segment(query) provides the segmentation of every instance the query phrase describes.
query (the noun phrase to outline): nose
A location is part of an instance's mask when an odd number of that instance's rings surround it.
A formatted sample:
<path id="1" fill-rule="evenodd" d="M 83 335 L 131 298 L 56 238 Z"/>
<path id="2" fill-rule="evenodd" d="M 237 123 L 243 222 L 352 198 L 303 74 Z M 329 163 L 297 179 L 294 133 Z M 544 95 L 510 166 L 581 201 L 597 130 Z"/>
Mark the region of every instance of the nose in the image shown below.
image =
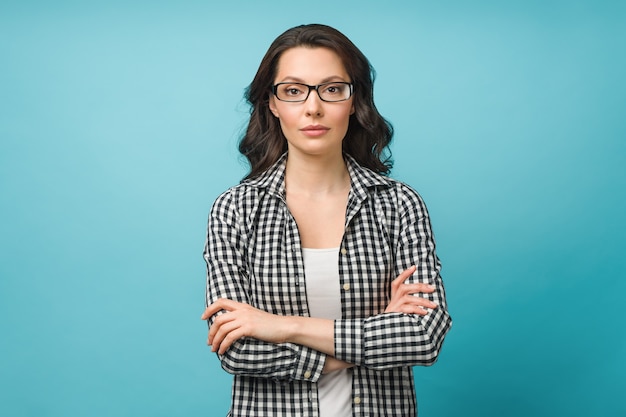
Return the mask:
<path id="1" fill-rule="evenodd" d="M 304 102 L 306 115 L 309 116 L 315 116 L 319 117 L 323 115 L 323 103 L 319 96 L 318 91 L 314 90 L 315 91 L 311 91 L 306 101 Z"/>

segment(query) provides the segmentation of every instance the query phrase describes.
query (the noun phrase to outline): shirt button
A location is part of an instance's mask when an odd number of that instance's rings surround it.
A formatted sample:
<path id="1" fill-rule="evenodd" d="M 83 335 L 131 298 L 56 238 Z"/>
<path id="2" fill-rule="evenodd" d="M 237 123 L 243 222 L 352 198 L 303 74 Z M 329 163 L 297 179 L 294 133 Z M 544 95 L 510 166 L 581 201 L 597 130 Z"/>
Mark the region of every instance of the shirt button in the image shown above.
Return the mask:
<path id="1" fill-rule="evenodd" d="M 344 248 L 341 249 L 341 254 L 344 255 L 348 254 L 347 253 L 347 250 Z"/>
<path id="2" fill-rule="evenodd" d="M 350 289 L 350 285 L 351 284 L 347 283 L 343 285 L 343 289 L 346 291 L 349 291 Z"/>
<path id="3" fill-rule="evenodd" d="M 311 372 L 309 371 L 305 371 L 304 376 L 305 379 L 309 379 L 311 376 Z"/>
<path id="4" fill-rule="evenodd" d="M 360 396 L 359 398 L 358 396 L 353 398 L 355 399 L 353 400 L 355 404 L 360 404 L 361 402 Z"/>

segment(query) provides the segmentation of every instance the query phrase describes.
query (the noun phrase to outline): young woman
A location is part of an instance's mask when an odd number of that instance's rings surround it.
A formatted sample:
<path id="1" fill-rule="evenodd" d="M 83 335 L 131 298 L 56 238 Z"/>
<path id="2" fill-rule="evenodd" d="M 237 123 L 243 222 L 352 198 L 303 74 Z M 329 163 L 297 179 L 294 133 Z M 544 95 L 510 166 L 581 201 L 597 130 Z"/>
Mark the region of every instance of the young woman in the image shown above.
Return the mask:
<path id="1" fill-rule="evenodd" d="M 234 376 L 230 416 L 416 416 L 416 404 L 412 365 L 433 365 L 451 324 L 427 209 L 419 195 L 407 185 L 386 177 L 391 165 L 385 156 L 393 129 L 377 111 L 373 101 L 373 71 L 366 57 L 339 31 L 324 25 L 303 25 L 286 31 L 272 43 L 245 95 L 252 108 L 248 128 L 238 148 L 248 159 L 252 169 L 243 182 L 220 195 L 211 209 L 204 257 L 207 264 L 207 307 L 201 318 L 209 321 L 209 344 L 219 357 L 223 368 Z"/>

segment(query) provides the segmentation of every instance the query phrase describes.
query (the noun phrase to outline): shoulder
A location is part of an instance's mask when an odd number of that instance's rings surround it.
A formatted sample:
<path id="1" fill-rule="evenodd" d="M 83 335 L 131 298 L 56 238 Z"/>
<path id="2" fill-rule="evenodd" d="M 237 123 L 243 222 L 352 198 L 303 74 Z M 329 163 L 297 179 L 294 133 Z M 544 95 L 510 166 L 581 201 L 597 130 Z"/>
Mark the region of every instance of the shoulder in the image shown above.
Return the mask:
<path id="1" fill-rule="evenodd" d="M 231 187 L 222 192 L 214 201 L 214 206 L 246 204 L 247 201 L 256 200 L 258 199 L 260 194 L 264 194 L 262 189 L 251 183 L 246 181 Z"/>
<path id="2" fill-rule="evenodd" d="M 410 185 L 402 181 L 393 178 L 381 176 L 385 181 L 387 185 L 375 187 L 373 191 L 388 209 L 396 212 L 402 217 L 406 216 L 419 218 L 428 216 L 427 207 L 421 195 Z"/>
<path id="3" fill-rule="evenodd" d="M 417 204 L 423 204 L 423 200 L 421 196 L 413 187 L 406 183 L 395 179 L 390 179 L 391 184 L 394 191 L 398 196 L 401 201 L 408 203 Z"/>
<path id="4" fill-rule="evenodd" d="M 213 203 L 211 209 L 211 216 L 225 216 L 238 215 L 246 212 L 257 205 L 259 198 L 257 188 L 245 183 L 242 183 L 229 188 L 220 194 Z"/>
<path id="5" fill-rule="evenodd" d="M 401 181 L 375 172 L 358 164 L 353 158 L 347 156 L 348 165 L 352 180 L 357 192 L 366 190 L 371 195 L 372 193 L 391 204 L 398 210 L 412 210 L 416 209 L 425 211 L 425 205 L 423 200 L 419 193 L 412 187 L 406 183 Z"/>
<path id="6" fill-rule="evenodd" d="M 367 175 L 369 178 L 370 188 L 374 189 L 376 193 L 387 193 L 392 194 L 402 201 L 412 202 L 416 203 L 418 202 L 422 203 L 423 201 L 421 195 L 410 185 L 402 181 L 380 174 L 367 170 Z M 365 170 L 365 167 L 360 169 Z"/>
<path id="7" fill-rule="evenodd" d="M 256 177 L 243 180 L 240 184 L 231 187 L 218 196 L 213 205 L 213 210 L 225 210 L 236 211 L 242 214 L 255 212 L 258 207 L 265 198 L 272 197 L 275 201 L 275 197 L 279 197 L 284 194 L 284 174 L 286 154 L 271 167 L 260 175 Z"/>

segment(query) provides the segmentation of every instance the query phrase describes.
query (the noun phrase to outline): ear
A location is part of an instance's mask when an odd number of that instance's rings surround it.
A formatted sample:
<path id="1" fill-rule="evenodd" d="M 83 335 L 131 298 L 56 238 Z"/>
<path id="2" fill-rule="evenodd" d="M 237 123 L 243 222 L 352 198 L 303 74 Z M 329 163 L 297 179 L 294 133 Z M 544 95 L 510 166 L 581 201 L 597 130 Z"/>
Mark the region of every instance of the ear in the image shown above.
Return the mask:
<path id="1" fill-rule="evenodd" d="M 350 112 L 350 115 L 353 115 L 355 113 L 355 109 L 354 104 L 352 104 Z"/>
<path id="2" fill-rule="evenodd" d="M 279 114 L 277 109 L 275 105 L 275 97 L 273 96 L 271 96 L 269 100 L 269 108 L 276 118 L 279 118 Z"/>

